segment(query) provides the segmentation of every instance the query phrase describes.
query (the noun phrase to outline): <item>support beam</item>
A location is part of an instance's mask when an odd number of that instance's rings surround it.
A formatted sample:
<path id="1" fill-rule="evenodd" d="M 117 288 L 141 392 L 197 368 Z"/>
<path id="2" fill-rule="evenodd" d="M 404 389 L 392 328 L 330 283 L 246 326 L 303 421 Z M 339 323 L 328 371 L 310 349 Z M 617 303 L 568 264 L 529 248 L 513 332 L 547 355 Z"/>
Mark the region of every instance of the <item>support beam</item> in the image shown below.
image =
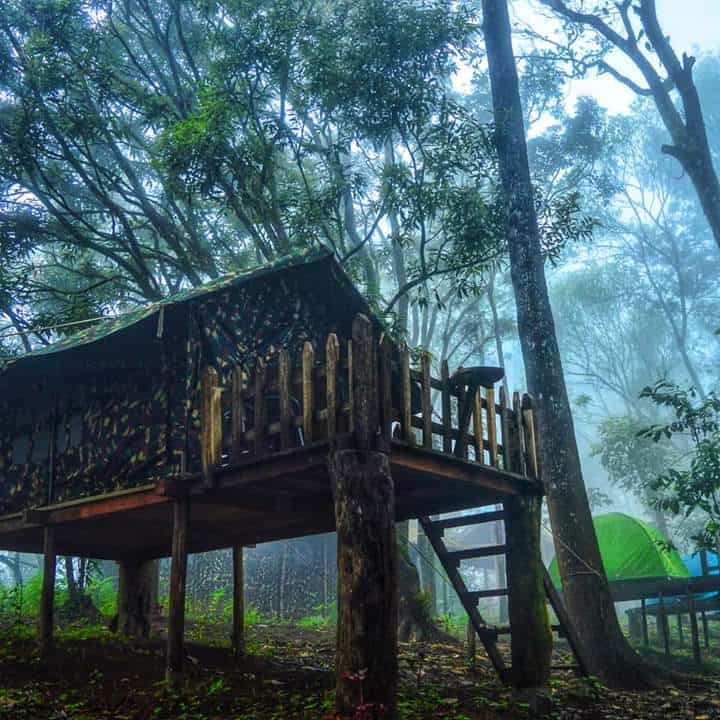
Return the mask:
<path id="1" fill-rule="evenodd" d="M 48 659 L 52 653 L 54 643 L 53 630 L 54 597 L 56 568 L 55 530 L 52 525 L 46 525 L 44 529 L 43 548 L 43 573 L 38 631 L 38 640 L 41 657 Z"/>
<path id="2" fill-rule="evenodd" d="M 541 556 L 540 543 L 541 499 L 533 496 L 507 498 L 504 503 L 506 539 L 506 571 L 509 594 L 509 621 L 513 631 L 511 644 L 512 658 L 510 677 L 513 686 L 532 706 L 541 701 L 549 681 L 553 641 L 547 609 L 544 582 L 544 567 Z"/>
<path id="3" fill-rule="evenodd" d="M 232 644 L 233 653 L 237 659 L 244 656 L 245 648 L 245 643 L 244 612 L 245 608 L 244 597 L 244 560 L 243 553 L 244 551 L 242 546 L 233 546 L 233 621 Z"/>
<path id="4" fill-rule="evenodd" d="M 332 448 L 329 457 L 329 470 L 334 499 L 337 533 L 338 603 L 336 709 L 340 716 L 353 716 L 361 701 L 385 706 L 385 717 L 395 718 L 398 672 L 397 653 L 398 597 L 394 496 L 394 487 L 387 453 L 377 450 L 379 421 L 376 347 L 370 322 L 365 316 L 357 316 L 353 325 L 353 423 L 355 431 L 355 447 L 348 449 Z"/>
<path id="5" fill-rule="evenodd" d="M 185 602 L 187 563 L 187 534 L 189 511 L 189 497 L 179 497 L 174 500 L 172 549 L 171 564 L 169 608 L 166 664 L 166 680 L 170 685 L 175 684 L 181 679 L 183 667 L 184 646 Z"/>
<path id="6" fill-rule="evenodd" d="M 643 643 L 646 648 L 649 647 L 649 634 L 648 629 L 647 616 L 646 599 L 643 597 L 641 600 L 641 609 L 642 627 L 642 631 Z"/>
<path id="7" fill-rule="evenodd" d="M 123 561 L 119 563 L 118 588 L 118 633 L 125 636 L 145 639 L 149 636 L 151 627 L 151 618 L 157 599 L 158 565 L 156 560 L 148 561 Z"/>

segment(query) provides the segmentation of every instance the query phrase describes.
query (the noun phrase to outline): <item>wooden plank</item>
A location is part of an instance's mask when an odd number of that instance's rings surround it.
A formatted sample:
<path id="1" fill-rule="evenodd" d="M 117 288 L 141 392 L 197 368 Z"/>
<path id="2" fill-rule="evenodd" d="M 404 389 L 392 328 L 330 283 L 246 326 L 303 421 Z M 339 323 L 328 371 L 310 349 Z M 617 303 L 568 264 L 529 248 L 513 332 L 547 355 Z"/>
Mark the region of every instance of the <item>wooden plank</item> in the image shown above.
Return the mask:
<path id="1" fill-rule="evenodd" d="M 424 350 L 421 356 L 422 388 L 422 417 L 423 447 L 430 449 L 433 447 L 432 434 L 432 406 L 431 383 L 431 361 L 430 354 Z"/>
<path id="2" fill-rule="evenodd" d="M 668 622 L 663 593 L 661 592 L 658 596 L 659 613 L 656 621 L 660 626 L 658 629 L 663 639 L 664 652 L 666 656 L 670 656 L 670 643 Z"/>
<path id="3" fill-rule="evenodd" d="M 340 356 L 340 346 L 338 338 L 336 334 L 332 333 L 327 337 L 326 348 L 326 395 L 327 417 L 327 432 L 328 438 L 334 438 L 337 433 L 338 407 L 337 388 L 337 374 Z"/>
<path id="4" fill-rule="evenodd" d="M 506 396 L 505 387 L 501 385 L 499 390 L 500 420 L 500 442 L 502 443 L 503 449 L 500 455 L 502 458 L 502 467 L 516 472 L 518 471 L 517 465 L 514 464 L 514 452 L 517 439 L 516 435 L 513 430 L 510 414 L 508 398 Z"/>
<path id="5" fill-rule="evenodd" d="M 451 393 L 449 369 L 447 360 L 443 360 L 441 364 L 441 380 L 442 384 L 441 397 L 442 422 L 443 428 L 443 452 L 448 454 L 452 453 L 452 414 Z"/>
<path id="6" fill-rule="evenodd" d="M 304 443 L 311 443 L 313 440 L 314 412 L 314 398 L 315 392 L 313 370 L 314 372 L 315 357 L 314 348 L 310 342 L 306 341 L 303 346 L 302 361 L 302 383 L 303 405 L 303 425 Z"/>
<path id="7" fill-rule="evenodd" d="M 233 619 L 232 648 L 234 656 L 239 658 L 244 656 L 245 650 L 244 615 L 245 604 L 244 601 L 244 550 L 241 544 L 233 546 Z"/>
<path id="8" fill-rule="evenodd" d="M 232 379 L 231 411 L 232 423 L 232 457 L 234 462 L 238 461 L 242 455 L 243 445 L 243 436 L 245 429 L 245 404 L 243 393 L 244 374 L 241 367 L 236 367 L 233 372 Z"/>
<path id="9" fill-rule="evenodd" d="M 475 459 L 477 463 L 484 464 L 484 448 L 483 425 L 483 415 L 481 389 L 478 387 L 475 393 L 474 399 L 473 418 L 473 429 L 475 453 Z"/>
<path id="10" fill-rule="evenodd" d="M 265 388 L 267 369 L 265 361 L 262 357 L 258 357 L 256 363 L 255 369 L 254 390 L 254 442 L 255 452 L 258 456 L 264 454 L 265 450 L 266 417 L 265 394 Z"/>
<path id="11" fill-rule="evenodd" d="M 447 529 L 474 525 L 498 521 L 504 519 L 504 511 L 490 511 L 486 512 L 475 513 L 451 518 L 432 520 L 433 526 L 437 531 L 442 532 Z"/>
<path id="12" fill-rule="evenodd" d="M 166 666 L 166 681 L 174 686 L 182 677 L 184 654 L 185 601 L 186 587 L 187 561 L 187 535 L 189 515 L 189 501 L 187 497 L 174 499 L 172 547 L 169 595 L 169 605 L 167 637 Z"/>
<path id="13" fill-rule="evenodd" d="M 41 657 L 47 660 L 52 653 L 54 641 L 53 630 L 54 597 L 55 587 L 56 565 L 55 536 L 55 528 L 51 526 L 46 526 L 43 531 L 43 572 L 39 615 L 38 640 Z"/>
<path id="14" fill-rule="evenodd" d="M 498 448 L 497 435 L 496 410 L 494 392 L 493 388 L 486 388 L 488 442 L 490 458 L 490 465 L 494 467 L 498 467 Z"/>
<path id="15" fill-rule="evenodd" d="M 413 431 L 412 418 L 412 383 L 410 371 L 410 357 L 409 350 L 406 344 L 403 344 L 400 350 L 401 378 L 402 386 L 402 407 L 401 414 L 402 436 L 404 441 L 411 446 L 415 444 L 415 436 Z"/>
<path id="16" fill-rule="evenodd" d="M 393 348 L 392 343 L 388 335 L 384 334 L 380 343 L 380 395 L 381 435 L 385 440 L 390 441 L 392 437 L 392 424 L 394 417 L 392 398 L 392 356 Z"/>
<path id="17" fill-rule="evenodd" d="M 292 419 L 294 415 L 291 405 L 291 360 L 289 351 L 284 347 L 279 353 L 278 372 L 278 385 L 280 418 L 279 422 L 280 428 L 280 445 L 283 450 L 289 448 L 291 444 L 290 432 L 291 432 Z"/>
<path id="18" fill-rule="evenodd" d="M 506 550 L 506 545 L 491 545 L 482 547 L 468 548 L 459 550 L 449 551 L 446 553 L 446 557 L 449 562 L 457 563 L 463 560 L 488 557 L 504 554 Z"/>
<path id="19" fill-rule="evenodd" d="M 202 371 L 201 384 L 201 423 L 200 436 L 202 469 L 205 483 L 208 487 L 212 486 L 214 470 L 220 459 L 222 442 L 222 424 L 221 393 L 217 371 L 212 366 L 208 366 Z"/>
<path id="20" fill-rule="evenodd" d="M 354 432 L 358 449 L 365 450 L 373 448 L 379 423 L 378 390 L 378 374 L 377 347 L 373 335 L 372 323 L 367 316 L 358 313 L 353 322 L 353 392 Z"/>

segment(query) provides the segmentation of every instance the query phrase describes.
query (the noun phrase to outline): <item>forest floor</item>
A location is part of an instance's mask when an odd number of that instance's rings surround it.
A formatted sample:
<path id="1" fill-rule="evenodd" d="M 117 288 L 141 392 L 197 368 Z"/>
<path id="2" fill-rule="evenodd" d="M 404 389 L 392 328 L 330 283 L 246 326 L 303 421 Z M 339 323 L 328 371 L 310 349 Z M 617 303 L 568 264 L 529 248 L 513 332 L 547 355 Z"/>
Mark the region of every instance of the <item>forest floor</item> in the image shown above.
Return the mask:
<path id="1" fill-rule="evenodd" d="M 179 690 L 169 691 L 163 681 L 163 644 L 160 639 L 144 643 L 122 641 L 102 628 L 76 628 L 59 632 L 55 655 L 48 667 L 39 661 L 30 628 L 0 632 L 0 719 L 17 720 L 312 720 L 332 717 L 332 692 L 333 634 L 324 628 L 300 628 L 283 625 L 255 625 L 249 632 L 249 655 L 243 662 L 234 662 L 227 647 L 187 643 L 187 681 Z M 470 671 L 462 644 L 411 644 L 402 644 L 400 657 L 401 679 L 400 714 L 401 720 L 484 720 L 527 717 L 527 708 L 513 703 L 508 690 L 501 686 L 483 654 L 478 652 L 475 669 Z M 637 693 L 610 691 L 593 679 L 577 679 L 567 672 L 552 679 L 552 719 L 592 719 L 649 718 L 707 720 L 720 717 L 720 676 L 715 675 L 661 692 Z M 554 662 L 565 663 L 570 661 L 560 653 Z"/>

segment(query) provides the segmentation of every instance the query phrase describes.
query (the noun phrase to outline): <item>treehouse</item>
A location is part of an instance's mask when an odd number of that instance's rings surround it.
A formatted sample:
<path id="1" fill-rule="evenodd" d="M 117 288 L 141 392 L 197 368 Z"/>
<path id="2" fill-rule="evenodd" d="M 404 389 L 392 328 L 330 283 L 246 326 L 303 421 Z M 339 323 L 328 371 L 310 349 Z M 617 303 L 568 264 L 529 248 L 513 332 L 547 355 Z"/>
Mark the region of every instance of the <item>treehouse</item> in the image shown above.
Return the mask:
<path id="1" fill-rule="evenodd" d="M 242 546 L 338 529 L 338 668 L 353 673 L 359 661 L 380 677 L 377 694 L 392 704 L 397 603 L 394 521 L 419 517 L 498 671 L 512 678 L 495 642 L 500 629 L 489 627 L 476 609 L 480 596 L 509 594 L 511 619 L 525 624 L 531 616 L 540 565 L 539 524 L 531 519 L 542 493 L 536 451 L 537 441 L 530 399 L 494 392 L 502 373 L 478 367 L 432 377 L 430 357 L 393 344 L 352 283 L 330 253 L 292 257 L 247 273 L 228 276 L 95 326 L 7 363 L 0 374 L 0 549 L 45 553 L 45 580 L 40 633 L 41 647 L 51 647 L 53 580 L 56 554 L 111 559 L 121 563 L 120 610 L 134 613 L 144 601 L 133 595 L 143 570 L 153 558 L 172 556 L 168 644 L 168 677 L 181 671 L 186 553 L 233 547 L 236 555 L 236 647 L 242 638 Z M 463 560 L 505 553 L 508 559 L 507 588 L 468 590 L 459 569 Z M 447 551 L 442 534 L 454 527 L 505 519 L 507 544 Z M 533 648 L 526 633 L 513 643 L 513 673 L 520 678 Z M 464 517 L 431 520 L 429 516 L 471 508 L 478 511 Z M 351 562 L 356 555 L 364 560 L 359 568 Z M 548 622 L 536 613 L 534 624 Z M 388 653 L 377 653 L 378 641 Z"/>

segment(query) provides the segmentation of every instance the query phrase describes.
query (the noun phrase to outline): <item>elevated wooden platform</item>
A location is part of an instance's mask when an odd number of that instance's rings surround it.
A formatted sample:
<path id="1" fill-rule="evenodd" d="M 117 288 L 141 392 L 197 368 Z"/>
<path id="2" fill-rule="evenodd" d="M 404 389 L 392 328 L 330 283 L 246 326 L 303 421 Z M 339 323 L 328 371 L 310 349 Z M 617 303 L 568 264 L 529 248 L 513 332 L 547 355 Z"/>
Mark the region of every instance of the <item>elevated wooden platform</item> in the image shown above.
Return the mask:
<path id="1" fill-rule="evenodd" d="M 0 549 L 40 553 L 43 547 L 43 526 L 54 525 L 57 554 L 117 560 L 145 559 L 171 555 L 174 496 L 190 495 L 188 552 L 199 552 L 326 532 L 335 529 L 334 507 L 328 470 L 329 440 L 307 445 L 215 469 L 212 487 L 208 487 L 202 475 L 179 477 L 138 488 L 58 504 L 0 517 Z M 390 448 L 391 467 L 395 486 L 397 520 L 403 520 L 429 514 L 437 514 L 502 502 L 505 496 L 542 492 L 539 480 L 395 441 Z M 333 441 L 342 445 L 343 435 Z"/>

